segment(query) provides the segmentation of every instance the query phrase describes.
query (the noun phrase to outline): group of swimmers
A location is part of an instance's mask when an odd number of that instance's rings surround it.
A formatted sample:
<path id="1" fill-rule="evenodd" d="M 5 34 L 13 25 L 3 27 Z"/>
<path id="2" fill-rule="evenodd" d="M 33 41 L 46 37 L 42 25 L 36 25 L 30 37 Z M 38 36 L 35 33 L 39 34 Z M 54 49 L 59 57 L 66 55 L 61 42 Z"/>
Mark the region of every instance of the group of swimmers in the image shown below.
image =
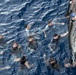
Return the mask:
<path id="1" fill-rule="evenodd" d="M 35 51 L 38 46 L 37 42 L 34 38 L 34 33 L 33 35 L 30 31 L 30 27 L 28 24 L 24 26 L 25 28 L 27 38 L 28 42 L 28 48 L 33 49 Z M 49 45 L 51 51 L 53 52 L 57 47 L 59 40 L 61 37 L 65 37 L 68 33 L 67 31 L 66 33 L 59 35 L 56 33 L 53 35 L 53 38 L 50 43 L 50 47 Z M 14 59 L 14 62 L 20 62 L 20 64 L 26 66 L 28 68 L 30 68 L 34 65 L 29 65 L 27 61 L 25 56 L 23 54 L 21 58 L 18 58 Z M 48 61 L 51 67 L 57 70 L 58 72 L 60 69 L 59 65 L 57 61 L 58 60 L 56 60 L 52 57 L 50 57 L 49 61 Z M 47 36 L 47 34 L 46 33 L 48 29 L 52 26 L 54 25 L 52 24 L 59 24 L 64 25 L 64 23 L 55 23 L 51 21 L 48 21 L 48 22 L 44 29 L 42 29 L 42 31 L 44 35 L 45 39 Z M 19 48 L 21 48 L 17 42 L 13 42 L 12 47 L 11 53 L 15 53 L 19 51 L 21 52 L 19 53 L 22 53 L 21 49 Z M 76 20 L 76 17 L 74 13 L 73 12 L 72 10 L 71 13 L 68 15 L 65 16 L 68 18 L 70 17 L 72 22 Z M 0 44 L 2 44 L 2 45 L 6 42 L 3 40 L 3 36 L 1 35 L 0 35 Z M 72 66 L 72 62 L 67 62 L 69 63 L 63 65 L 66 67 L 71 67 Z M 71 1 L 68 3 L 73 4 L 73 0 L 69 0 Z"/>

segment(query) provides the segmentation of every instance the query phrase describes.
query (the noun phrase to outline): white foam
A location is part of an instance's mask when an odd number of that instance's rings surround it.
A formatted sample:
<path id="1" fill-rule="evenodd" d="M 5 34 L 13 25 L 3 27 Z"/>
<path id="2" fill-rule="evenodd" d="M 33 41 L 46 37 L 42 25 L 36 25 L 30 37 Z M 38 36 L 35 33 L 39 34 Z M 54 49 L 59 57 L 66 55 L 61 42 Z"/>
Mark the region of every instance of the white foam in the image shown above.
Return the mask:
<path id="1" fill-rule="evenodd" d="M 0 54 L 3 54 L 4 51 L 0 51 Z"/>
<path id="2" fill-rule="evenodd" d="M 0 70 L 10 69 L 12 67 L 9 66 L 4 67 L 0 68 Z"/>

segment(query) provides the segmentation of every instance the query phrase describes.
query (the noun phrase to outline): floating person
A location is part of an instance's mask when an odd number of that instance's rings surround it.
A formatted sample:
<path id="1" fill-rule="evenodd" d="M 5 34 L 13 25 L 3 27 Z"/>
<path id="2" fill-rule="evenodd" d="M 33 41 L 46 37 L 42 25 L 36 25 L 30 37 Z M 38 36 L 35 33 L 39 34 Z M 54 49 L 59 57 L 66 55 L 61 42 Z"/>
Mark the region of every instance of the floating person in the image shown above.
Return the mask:
<path id="1" fill-rule="evenodd" d="M 20 45 L 16 42 L 13 42 L 12 47 L 10 52 L 13 54 L 17 54 L 15 55 L 19 54 L 18 55 L 22 54 L 22 50 Z"/>
<path id="2" fill-rule="evenodd" d="M 64 58 L 64 63 L 63 63 L 65 70 L 65 71 L 68 75 L 72 75 L 73 74 L 73 70 L 71 69 L 75 68 L 73 66 L 72 60 L 69 60 L 67 57 L 65 60 Z"/>
<path id="3" fill-rule="evenodd" d="M 2 35 L 0 35 L 0 45 L 3 46 L 6 44 L 6 43 Z"/>
<path id="4" fill-rule="evenodd" d="M 76 61 L 72 62 L 74 61 L 71 59 L 70 60 L 66 59 L 64 61 L 64 66 L 65 68 L 76 67 Z"/>
<path id="5" fill-rule="evenodd" d="M 24 27 L 25 27 L 26 35 L 27 39 L 29 36 L 33 36 L 37 34 L 33 32 L 31 32 L 30 27 L 27 23 Z"/>
<path id="6" fill-rule="evenodd" d="M 76 67 L 76 61 L 73 61 L 73 59 L 65 59 L 64 62 L 64 67 L 68 68 L 69 67 Z"/>
<path id="7" fill-rule="evenodd" d="M 22 58 L 18 58 L 14 59 L 14 62 L 20 62 L 21 66 L 21 68 L 24 68 L 25 67 L 29 69 L 30 68 L 34 66 L 32 65 L 30 66 L 27 61 L 25 56 L 20 57 Z"/>
<path id="8" fill-rule="evenodd" d="M 68 15 L 64 15 L 67 17 L 65 18 L 70 18 L 73 23 L 76 19 L 76 15 L 73 11 L 72 9 Z"/>
<path id="9" fill-rule="evenodd" d="M 61 37 L 65 37 L 68 33 L 68 32 L 65 33 L 60 35 L 56 34 L 54 34 L 53 39 L 52 39 L 50 44 L 49 45 L 51 46 L 49 46 L 52 52 L 53 51 L 57 48 L 57 46 Z"/>
<path id="10" fill-rule="evenodd" d="M 30 30 L 30 26 L 27 24 L 23 27 L 25 27 L 26 35 L 27 37 L 31 35 L 29 34 L 31 34 L 29 28 Z"/>
<path id="11" fill-rule="evenodd" d="M 53 24 L 59 24 L 64 25 L 64 23 L 56 23 L 52 21 L 48 21 L 48 23 L 42 31 L 44 32 L 44 36 L 47 37 L 46 32 Z"/>
<path id="12" fill-rule="evenodd" d="M 49 67 L 54 70 L 58 70 L 56 71 L 60 72 L 60 66 L 57 61 L 58 60 L 56 60 L 52 57 L 51 56 L 49 60 L 46 59 L 46 54 L 43 55 L 44 61 L 47 65 Z"/>
<path id="13" fill-rule="evenodd" d="M 58 70 L 56 71 L 60 72 L 60 67 L 58 63 L 54 58 L 50 57 L 49 62 L 50 67 L 53 69 Z"/>
<path id="14" fill-rule="evenodd" d="M 34 51 L 37 50 L 38 46 L 37 40 L 35 40 L 33 36 L 29 36 L 28 39 L 28 47 L 29 49 Z"/>

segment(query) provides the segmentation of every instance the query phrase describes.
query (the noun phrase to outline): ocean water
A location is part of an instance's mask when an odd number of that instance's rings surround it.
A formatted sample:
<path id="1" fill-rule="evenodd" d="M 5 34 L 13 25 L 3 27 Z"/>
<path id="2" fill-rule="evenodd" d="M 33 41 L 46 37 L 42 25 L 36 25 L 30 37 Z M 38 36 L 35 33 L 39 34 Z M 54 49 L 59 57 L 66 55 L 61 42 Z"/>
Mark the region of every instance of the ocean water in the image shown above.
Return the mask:
<path id="1" fill-rule="evenodd" d="M 68 21 L 64 16 L 67 10 L 68 6 L 68 0 L 0 0 L 0 34 L 4 36 L 4 38 L 7 43 L 7 44 L 4 45 L 4 47 L 0 46 L 0 70 L 0 75 L 75 75 L 74 70 L 76 70 L 72 68 L 67 70 L 66 70 L 63 66 L 63 62 L 65 58 L 70 58 L 70 53 L 68 41 L 68 36 L 61 38 L 60 43 L 59 50 L 58 50 L 53 54 L 51 53 L 49 48 L 48 45 L 49 44 L 51 39 L 52 39 L 54 33 L 62 34 L 68 31 L 68 27 L 67 22 Z M 15 56 L 9 52 L 10 49 L 13 41 L 15 41 L 20 44 L 24 55 L 25 55 L 27 59 L 31 66 L 32 63 L 33 65 L 34 66 L 30 69 L 25 69 L 21 70 L 20 68 L 20 64 L 13 61 L 15 58 Z M 25 35 L 25 31 L 24 26 L 25 24 L 29 24 L 31 28 L 30 30 L 37 35 L 35 35 L 35 38 L 38 39 L 38 47 L 36 52 L 30 52 L 27 48 L 27 39 Z M 58 60 L 60 64 L 61 67 L 63 67 L 61 70 L 62 70 L 61 73 L 60 73 L 55 70 L 50 69 L 48 68 L 48 64 L 44 62 L 43 55 L 46 54 L 46 59 L 48 60 L 50 56 L 52 56 Z M 48 20 L 51 20 L 57 23 L 66 23 L 63 25 L 59 24 L 55 24 L 53 28 L 52 28 L 48 31 L 47 32 L 47 38 L 45 38 L 41 32 L 41 31 L 45 26 L 46 25 Z M 3 53 L 1 53 L 2 52 L 3 50 Z"/>

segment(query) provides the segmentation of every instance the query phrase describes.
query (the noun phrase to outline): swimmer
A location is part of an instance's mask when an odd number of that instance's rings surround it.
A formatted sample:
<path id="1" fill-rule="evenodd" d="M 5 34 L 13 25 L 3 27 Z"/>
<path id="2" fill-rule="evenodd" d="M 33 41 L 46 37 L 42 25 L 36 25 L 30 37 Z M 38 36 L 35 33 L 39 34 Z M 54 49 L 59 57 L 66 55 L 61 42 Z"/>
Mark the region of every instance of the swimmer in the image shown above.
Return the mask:
<path id="1" fill-rule="evenodd" d="M 14 62 L 20 62 L 20 64 L 28 68 L 28 69 L 32 67 L 34 65 L 30 66 L 27 61 L 25 56 L 23 56 L 20 58 L 14 59 Z"/>
<path id="2" fill-rule="evenodd" d="M 46 54 L 43 55 L 44 61 L 47 65 L 49 67 L 52 69 L 57 70 L 59 73 L 60 71 L 60 67 L 57 61 L 52 57 L 51 56 L 49 60 L 46 60 Z"/>
<path id="3" fill-rule="evenodd" d="M 26 34 L 27 38 L 30 34 L 30 29 L 29 31 L 30 27 L 27 23 L 24 27 L 25 27 Z"/>
<path id="4" fill-rule="evenodd" d="M 70 12 L 70 14 L 66 15 L 66 18 L 71 18 L 71 20 L 73 23 L 76 19 L 76 16 L 74 12 L 73 11 L 72 9 Z"/>
<path id="5" fill-rule="evenodd" d="M 52 26 L 52 22 L 50 21 L 48 21 L 48 23 L 43 30 L 45 37 L 47 37 L 46 34 L 46 32 L 49 28 L 50 27 Z"/>
<path id="6" fill-rule="evenodd" d="M 13 42 L 12 46 L 12 50 L 15 51 L 19 50 L 21 47 L 17 42 Z"/>
<path id="7" fill-rule="evenodd" d="M 18 45 L 15 41 L 12 46 L 13 50 L 17 50 L 19 46 Z"/>
<path id="8" fill-rule="evenodd" d="M 31 49 L 36 50 L 38 46 L 37 40 L 35 40 L 33 36 L 29 36 L 28 39 L 28 47 Z"/>
<path id="9" fill-rule="evenodd" d="M 30 30 L 30 26 L 28 25 L 29 24 L 25 25 L 26 37 L 32 36 L 37 34 L 35 33 Z"/>
<path id="10" fill-rule="evenodd" d="M 52 51 L 56 49 L 58 43 L 60 38 L 63 37 L 64 37 L 69 33 L 67 32 L 65 33 L 60 35 L 56 34 L 54 34 L 53 39 L 51 41 L 50 46 L 52 50 Z"/>
<path id="11" fill-rule="evenodd" d="M 72 62 L 74 61 L 66 59 L 64 61 L 64 67 L 66 68 L 73 67 L 73 63 Z"/>
<path id="12" fill-rule="evenodd" d="M 55 59 L 51 57 L 49 61 L 49 63 L 50 67 L 60 72 L 60 67 Z"/>
<path id="13" fill-rule="evenodd" d="M 46 32 L 49 28 L 50 27 L 54 24 L 59 24 L 64 25 L 64 23 L 57 23 L 50 21 L 48 21 L 48 23 L 42 31 L 44 32 L 44 37 L 47 37 Z"/>
<path id="14" fill-rule="evenodd" d="M 13 42 L 12 46 L 11 53 L 17 53 L 15 54 L 19 53 L 17 54 L 22 53 L 21 47 L 20 44 L 19 46 L 17 42 Z"/>

